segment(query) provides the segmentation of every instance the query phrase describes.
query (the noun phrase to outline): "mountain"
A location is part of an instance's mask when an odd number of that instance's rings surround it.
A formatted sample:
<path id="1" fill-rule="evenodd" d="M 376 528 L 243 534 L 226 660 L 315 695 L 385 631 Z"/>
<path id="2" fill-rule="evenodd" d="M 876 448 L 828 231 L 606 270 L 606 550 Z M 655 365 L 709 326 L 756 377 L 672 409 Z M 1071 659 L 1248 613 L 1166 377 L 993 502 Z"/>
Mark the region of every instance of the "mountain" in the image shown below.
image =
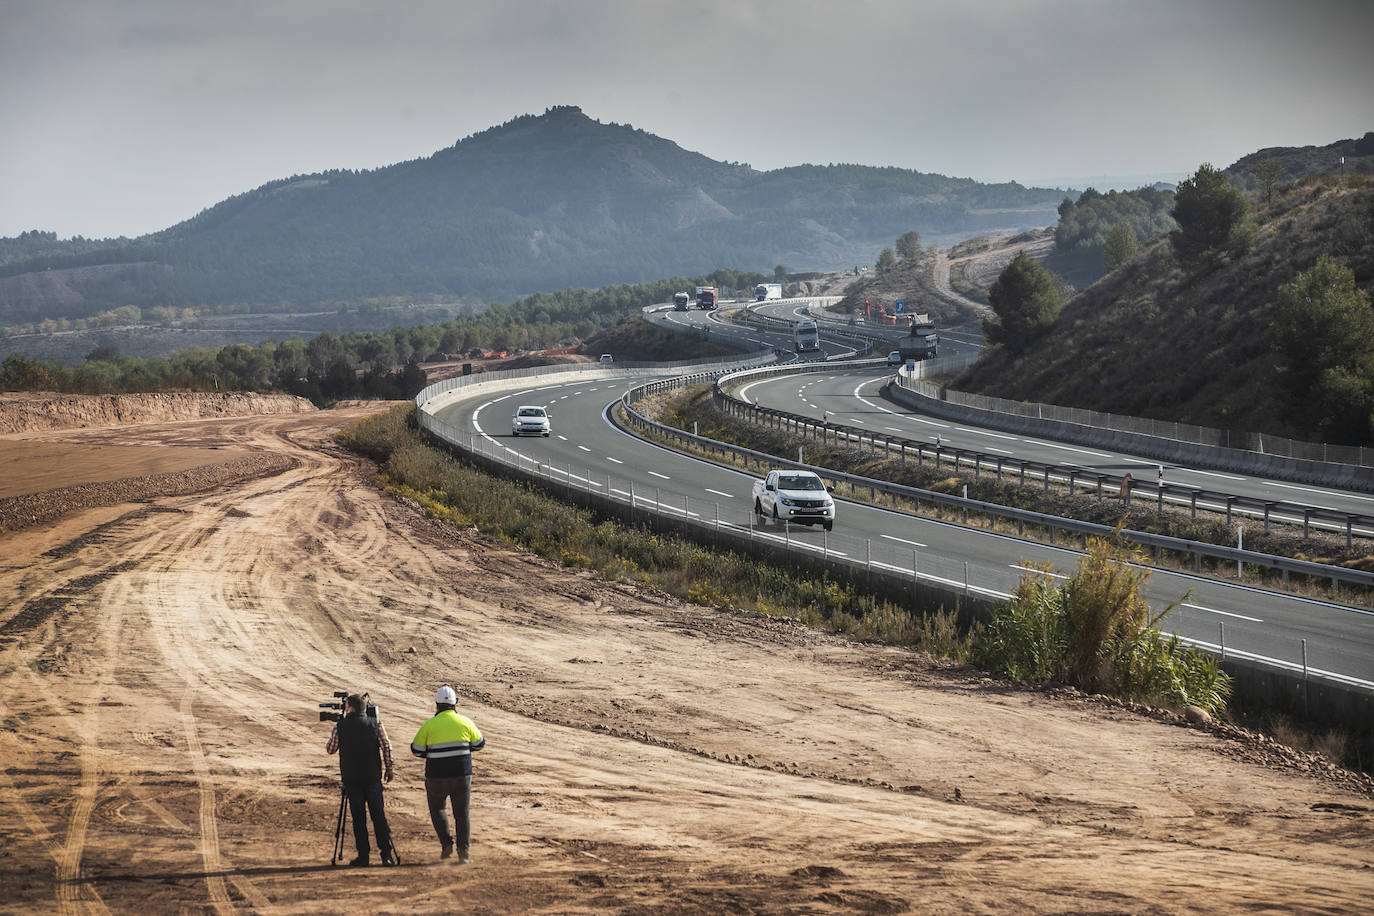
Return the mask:
<path id="1" fill-rule="evenodd" d="M 0 241 L 0 325 L 56 317 L 79 318 L 122 306 L 246 305 L 280 309 L 292 304 L 430 295 L 481 303 L 529 292 L 701 274 L 723 266 L 771 272 L 776 263 L 814 270 L 868 262 L 900 233 L 915 228 L 928 238 L 1050 225 L 1063 192 L 1008 183 L 994 185 L 895 168 L 803 165 L 761 173 L 744 164 L 719 162 L 631 126 L 595 121 L 573 106 L 514 118 L 425 158 L 368 171 L 333 171 L 282 179 L 224 201 L 180 224 L 138 239 L 60 242 L 42 232 Z"/>

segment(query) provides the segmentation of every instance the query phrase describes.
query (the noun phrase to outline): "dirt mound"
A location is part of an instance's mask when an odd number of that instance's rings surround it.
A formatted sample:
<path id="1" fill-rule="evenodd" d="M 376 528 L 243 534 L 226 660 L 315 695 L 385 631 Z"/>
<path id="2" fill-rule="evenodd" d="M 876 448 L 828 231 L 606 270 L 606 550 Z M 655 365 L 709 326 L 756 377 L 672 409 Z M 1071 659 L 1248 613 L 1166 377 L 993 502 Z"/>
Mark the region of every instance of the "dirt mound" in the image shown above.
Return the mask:
<path id="1" fill-rule="evenodd" d="M 186 392 L 102 395 L 70 395 L 54 393 L 7 393 L 0 397 L 0 433 L 18 433 L 36 430 L 120 426 L 161 421 L 312 412 L 316 409 L 305 399 L 283 394 L 263 394 L 251 392 Z"/>

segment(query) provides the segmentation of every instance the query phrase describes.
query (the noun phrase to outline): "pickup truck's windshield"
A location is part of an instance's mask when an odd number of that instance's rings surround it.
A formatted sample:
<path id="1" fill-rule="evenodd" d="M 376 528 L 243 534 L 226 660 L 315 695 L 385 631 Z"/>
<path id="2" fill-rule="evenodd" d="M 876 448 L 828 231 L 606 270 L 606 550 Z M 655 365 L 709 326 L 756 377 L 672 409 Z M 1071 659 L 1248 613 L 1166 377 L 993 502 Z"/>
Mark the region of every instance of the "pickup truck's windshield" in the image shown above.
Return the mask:
<path id="1" fill-rule="evenodd" d="M 824 488 L 819 479 L 813 476 L 780 476 L 778 482 L 778 488 L 782 490 L 823 490 Z"/>

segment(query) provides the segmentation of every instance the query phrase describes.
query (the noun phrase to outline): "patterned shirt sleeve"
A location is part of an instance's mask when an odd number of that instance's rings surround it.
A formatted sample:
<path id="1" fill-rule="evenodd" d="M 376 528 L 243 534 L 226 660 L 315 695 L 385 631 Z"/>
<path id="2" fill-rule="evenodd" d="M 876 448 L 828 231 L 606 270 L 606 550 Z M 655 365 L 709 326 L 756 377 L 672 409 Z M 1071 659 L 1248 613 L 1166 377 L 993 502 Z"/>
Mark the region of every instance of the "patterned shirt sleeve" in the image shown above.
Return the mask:
<path id="1" fill-rule="evenodd" d="M 326 746 L 326 752 L 332 755 L 338 751 L 339 741 L 338 725 L 336 721 L 333 727 L 331 734 Z"/>
<path id="2" fill-rule="evenodd" d="M 384 769 L 388 771 L 393 769 L 392 749 L 387 732 L 384 725 L 378 721 L 378 737 L 383 761 Z"/>

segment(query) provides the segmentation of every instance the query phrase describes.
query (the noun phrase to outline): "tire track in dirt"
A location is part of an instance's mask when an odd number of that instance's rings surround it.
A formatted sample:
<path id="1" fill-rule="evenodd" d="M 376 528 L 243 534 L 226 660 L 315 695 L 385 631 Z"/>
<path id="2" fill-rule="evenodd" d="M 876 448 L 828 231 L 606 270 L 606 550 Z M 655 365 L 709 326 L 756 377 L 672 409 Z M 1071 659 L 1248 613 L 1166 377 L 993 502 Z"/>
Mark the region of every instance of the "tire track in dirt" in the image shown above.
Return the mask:
<path id="1" fill-rule="evenodd" d="M 196 720 L 193 714 L 194 687 L 188 687 L 182 697 L 180 708 L 192 770 L 199 785 L 200 807 L 199 817 L 200 829 L 200 851 L 207 876 L 206 881 L 211 906 L 219 913 L 231 913 L 234 908 L 223 877 L 220 873 L 221 867 L 217 821 L 215 811 L 215 791 L 210 769 L 198 736 Z"/>

